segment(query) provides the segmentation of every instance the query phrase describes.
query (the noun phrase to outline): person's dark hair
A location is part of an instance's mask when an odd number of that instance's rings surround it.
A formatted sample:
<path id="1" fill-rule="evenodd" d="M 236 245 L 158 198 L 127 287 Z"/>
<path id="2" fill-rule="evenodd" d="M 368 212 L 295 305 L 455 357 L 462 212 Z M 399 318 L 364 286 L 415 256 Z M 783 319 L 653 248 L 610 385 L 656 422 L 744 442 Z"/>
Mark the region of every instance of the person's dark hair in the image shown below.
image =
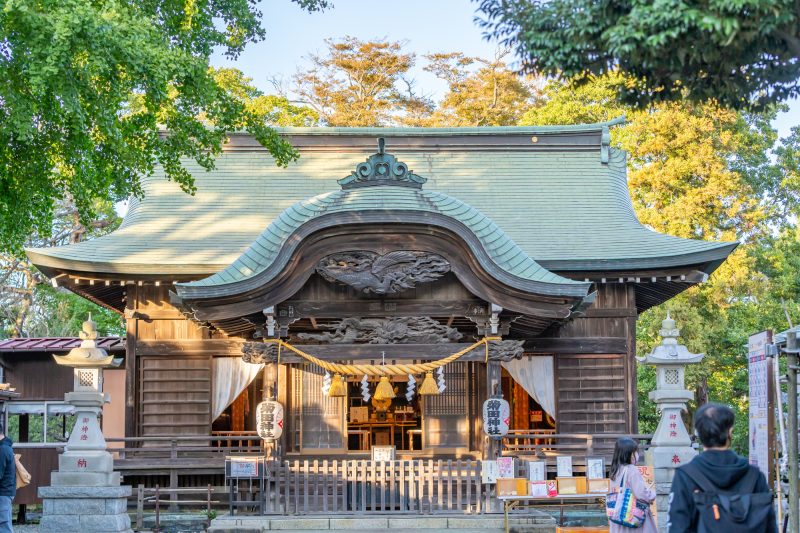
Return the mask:
<path id="1" fill-rule="evenodd" d="M 694 427 L 699 438 L 704 447 L 713 447 L 714 448 L 723 447 L 729 444 L 729 433 L 735 422 L 735 415 L 732 409 L 724 405 L 711 403 L 707 403 L 699 408 L 694 415 Z"/>
<path id="2" fill-rule="evenodd" d="M 634 453 L 638 450 L 639 445 L 633 438 L 623 437 L 616 441 L 609 476 L 611 478 L 615 478 L 618 472 L 626 465 L 631 464 L 631 460 Z"/>

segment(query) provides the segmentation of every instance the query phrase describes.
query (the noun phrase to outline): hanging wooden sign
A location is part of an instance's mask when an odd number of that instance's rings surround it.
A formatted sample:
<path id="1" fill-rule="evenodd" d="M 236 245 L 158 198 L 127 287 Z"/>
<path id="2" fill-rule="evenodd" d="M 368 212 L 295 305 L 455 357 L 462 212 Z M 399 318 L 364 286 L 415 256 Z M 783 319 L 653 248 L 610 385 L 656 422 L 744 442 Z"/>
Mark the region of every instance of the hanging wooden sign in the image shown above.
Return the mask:
<path id="1" fill-rule="evenodd" d="M 483 427 L 486 434 L 493 438 L 500 439 L 508 433 L 510 420 L 510 406 L 508 402 L 501 398 L 490 398 L 483 403 Z"/>
<path id="2" fill-rule="evenodd" d="M 256 411 L 256 415 L 257 431 L 260 437 L 265 440 L 278 440 L 282 434 L 284 423 L 284 411 L 283 407 L 279 402 L 272 400 L 265 400 L 258 404 Z"/>

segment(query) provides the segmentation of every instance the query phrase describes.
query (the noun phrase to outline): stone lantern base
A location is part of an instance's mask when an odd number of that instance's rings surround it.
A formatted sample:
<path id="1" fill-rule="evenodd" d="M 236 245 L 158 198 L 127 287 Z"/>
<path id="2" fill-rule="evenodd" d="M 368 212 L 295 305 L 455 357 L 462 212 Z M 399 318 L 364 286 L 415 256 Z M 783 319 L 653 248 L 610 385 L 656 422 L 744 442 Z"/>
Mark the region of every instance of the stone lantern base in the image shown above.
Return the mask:
<path id="1" fill-rule="evenodd" d="M 645 452 L 645 464 L 652 467 L 654 476 L 656 495 L 657 523 L 659 532 L 666 533 L 667 529 L 669 505 L 669 496 L 675 471 L 678 467 L 688 463 L 698 454 L 697 450 L 687 446 L 676 446 L 674 447 L 653 447 Z"/>
<path id="2" fill-rule="evenodd" d="M 57 533 L 116 532 L 132 533 L 130 517 L 127 513 L 127 498 L 133 493 L 130 486 L 52 486 L 39 488 L 39 497 L 43 498 L 43 514 L 38 529 L 43 533 Z"/>

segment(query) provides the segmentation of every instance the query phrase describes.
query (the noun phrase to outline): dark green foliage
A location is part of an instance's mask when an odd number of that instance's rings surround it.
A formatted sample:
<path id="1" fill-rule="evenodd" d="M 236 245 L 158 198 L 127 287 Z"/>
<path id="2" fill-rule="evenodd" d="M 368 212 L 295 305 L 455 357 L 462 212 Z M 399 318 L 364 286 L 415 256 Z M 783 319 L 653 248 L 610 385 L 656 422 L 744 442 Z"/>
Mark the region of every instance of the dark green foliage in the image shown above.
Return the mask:
<path id="1" fill-rule="evenodd" d="M 271 152 L 278 164 L 287 165 L 298 154 L 238 98 L 217 83 L 209 66 L 210 53 L 221 48 L 228 57 L 237 57 L 248 43 L 265 38 L 260 11 L 249 0 L 145 0 L 134 2 L 111 0 L 5 0 L 0 11 L 0 144 L 0 248 L 18 250 L 28 235 L 49 233 L 55 200 L 70 196 L 84 221 L 92 219 L 95 200 L 115 200 L 141 193 L 139 178 L 159 166 L 188 193 L 193 191 L 193 179 L 180 162 L 185 158 L 193 159 L 204 168 L 211 169 L 228 131 L 246 129 Z M 324 0 L 298 0 L 302 7 L 315 10 L 330 4 Z"/>
<path id="2" fill-rule="evenodd" d="M 696 101 L 716 100 L 724 106 L 739 109 L 763 108 L 768 103 L 785 100 L 800 93 L 800 6 L 795 0 L 704 0 L 687 2 L 680 0 L 479 0 L 479 8 L 484 17 L 478 21 L 490 35 L 515 49 L 527 71 L 569 78 L 618 70 L 636 80 L 618 88 L 621 101 L 641 107 L 658 101 L 688 99 Z"/>

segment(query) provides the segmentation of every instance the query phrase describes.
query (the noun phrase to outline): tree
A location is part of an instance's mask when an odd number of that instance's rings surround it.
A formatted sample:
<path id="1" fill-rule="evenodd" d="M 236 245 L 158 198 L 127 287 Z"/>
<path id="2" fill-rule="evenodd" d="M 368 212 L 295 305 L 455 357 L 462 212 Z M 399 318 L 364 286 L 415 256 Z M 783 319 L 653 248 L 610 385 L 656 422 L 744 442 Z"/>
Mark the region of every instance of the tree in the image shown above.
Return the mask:
<path id="1" fill-rule="evenodd" d="M 118 314 L 98 306 L 61 287 L 55 288 L 50 285 L 45 277 L 24 257 L 10 253 L 0 252 L 0 337 L 61 336 L 75 336 L 80 329 L 81 324 L 91 312 L 101 334 L 124 334 L 124 328 Z M 87 223 L 80 222 L 78 208 L 68 199 L 57 203 L 52 230 L 46 235 L 34 235 L 25 243 L 30 246 L 44 247 L 72 244 L 109 233 L 119 225 L 120 219 L 109 202 L 92 206 L 97 218 Z"/>
<path id="2" fill-rule="evenodd" d="M 295 91 L 303 101 L 317 112 L 325 126 L 385 126 L 400 123 L 404 111 L 411 109 L 418 115 L 425 115 L 431 104 L 424 98 L 413 93 L 414 83 L 406 77 L 408 72 L 415 62 L 415 54 L 402 52 L 403 43 L 382 40 L 362 41 L 354 37 L 347 36 L 340 40 L 326 39 L 327 55 L 313 55 L 309 57 L 311 64 L 309 70 L 298 72 L 295 78 Z"/>
<path id="3" fill-rule="evenodd" d="M 93 220 L 96 201 L 114 200 L 142 193 L 138 180 L 158 165 L 187 192 L 193 192 L 193 179 L 180 162 L 182 158 L 191 158 L 209 170 L 228 132 L 246 128 L 283 166 L 296 157 L 295 151 L 237 99 L 216 82 L 208 64 L 211 52 L 220 47 L 229 57 L 236 57 L 248 43 L 265 38 L 260 23 L 261 14 L 249 0 L 207 0 L 185 1 L 147 0 L 136 2 L 73 0 L 6 0 L 0 13 L 0 155 L 0 247 L 18 250 L 28 234 L 48 234 L 57 199 L 71 197 L 83 221 Z M 313 10 L 328 6 L 326 0 L 297 0 L 302 6 Z"/>
<path id="4" fill-rule="evenodd" d="M 680 324 L 682 341 L 693 351 L 707 353 L 703 363 L 687 370 L 687 386 L 696 391 L 693 406 L 712 400 L 731 404 L 742 420 L 746 420 L 748 383 L 746 349 L 747 336 L 759 330 L 785 325 L 781 297 L 789 301 L 789 310 L 796 318 L 800 317 L 800 292 L 797 288 L 797 264 L 787 256 L 798 249 L 796 229 L 792 228 L 797 214 L 797 132 L 776 146 L 776 134 L 769 126 L 774 111 L 761 116 L 727 110 L 715 103 L 662 102 L 645 111 L 626 106 L 616 99 L 618 85 L 628 83 L 624 76 L 616 73 L 592 77 L 583 85 L 554 80 L 545 87 L 544 95 L 522 119 L 525 124 L 558 124 L 603 121 L 626 113 L 629 122 L 612 130 L 612 144 L 628 152 L 628 184 L 638 219 L 659 231 L 689 238 L 736 240 L 743 242 L 706 282 L 692 288 L 663 304 L 642 314 L 637 325 L 637 352 L 644 355 L 660 340 L 657 332 L 668 308 Z M 641 432 L 653 431 L 658 420 L 655 407 L 646 396 L 654 385 L 654 370 L 648 366 L 638 368 L 639 419 Z M 747 424 L 736 424 L 733 444 L 739 451 L 746 450 Z M 779 228 L 785 228 L 779 239 L 772 234 Z"/>
<path id="5" fill-rule="evenodd" d="M 552 81 L 544 89 L 543 98 L 524 115 L 522 124 L 557 124 L 605 121 L 624 114 L 628 119 L 627 124 L 612 131 L 612 142 L 628 153 L 629 189 L 640 220 L 657 231 L 688 238 L 729 240 L 748 239 L 766 230 L 769 223 L 778 221 L 783 212 L 773 204 L 776 197 L 773 181 L 764 168 L 769 161 L 766 155 L 776 138 L 768 119 L 760 115 L 747 115 L 724 108 L 715 103 L 661 103 L 646 111 L 636 110 L 615 100 L 616 89 L 628 81 L 619 72 L 600 77 L 592 76 L 588 83 Z"/>
<path id="6" fill-rule="evenodd" d="M 537 92 L 535 81 L 528 77 L 522 77 L 510 69 L 504 60 L 508 52 L 499 52 L 492 60 L 475 57 L 468 57 L 459 52 L 430 54 L 425 57 L 430 61 L 424 70 L 431 72 L 448 83 L 448 91 L 429 120 L 427 125 L 440 126 L 504 126 L 517 124 L 522 115 L 531 104 Z"/>
<path id="7" fill-rule="evenodd" d="M 237 99 L 251 115 L 264 124 L 270 126 L 283 126 L 307 127 L 317 125 L 320 116 L 310 107 L 293 104 L 286 96 L 280 95 L 265 94 L 252 84 L 253 79 L 244 75 L 240 70 L 233 68 L 221 68 L 212 70 L 215 81 L 233 97 Z"/>
<path id="8" fill-rule="evenodd" d="M 42 274 L 21 254 L 14 250 L 0 253 L 0 336 L 74 336 L 90 312 L 103 334 L 124 334 L 118 314 L 94 304 L 61 287 L 53 289 Z M 240 70 L 227 68 L 210 70 L 210 74 L 216 83 L 253 117 L 268 126 L 309 126 L 317 121 L 317 115 L 307 107 L 293 105 L 284 97 L 264 94 L 253 86 L 250 78 L 244 76 Z M 117 227 L 120 221 L 110 201 L 99 200 L 91 207 L 95 217 L 89 221 L 82 221 L 74 200 L 70 196 L 56 202 L 53 223 L 46 234 L 36 233 L 26 240 L 26 246 L 45 247 L 72 244 L 103 235 Z M 133 97 L 128 108 L 135 113 L 144 104 L 140 98 Z M 212 123 L 209 118 L 201 114 L 198 118 L 201 122 Z"/>
<path id="9" fill-rule="evenodd" d="M 520 0 L 479 0 L 479 9 L 483 15 L 479 22 L 489 34 L 515 49 L 527 71 L 588 82 L 587 74 L 605 74 L 618 69 L 630 77 L 631 83 L 615 87 L 622 101 L 640 107 L 663 101 L 679 101 L 685 97 L 696 102 L 714 99 L 724 106 L 736 109 L 763 109 L 767 104 L 782 101 L 800 94 L 800 8 L 795 0 L 744 0 L 736 2 L 659 0 L 655 1 L 587 0 L 552 0 L 547 2 Z"/>

